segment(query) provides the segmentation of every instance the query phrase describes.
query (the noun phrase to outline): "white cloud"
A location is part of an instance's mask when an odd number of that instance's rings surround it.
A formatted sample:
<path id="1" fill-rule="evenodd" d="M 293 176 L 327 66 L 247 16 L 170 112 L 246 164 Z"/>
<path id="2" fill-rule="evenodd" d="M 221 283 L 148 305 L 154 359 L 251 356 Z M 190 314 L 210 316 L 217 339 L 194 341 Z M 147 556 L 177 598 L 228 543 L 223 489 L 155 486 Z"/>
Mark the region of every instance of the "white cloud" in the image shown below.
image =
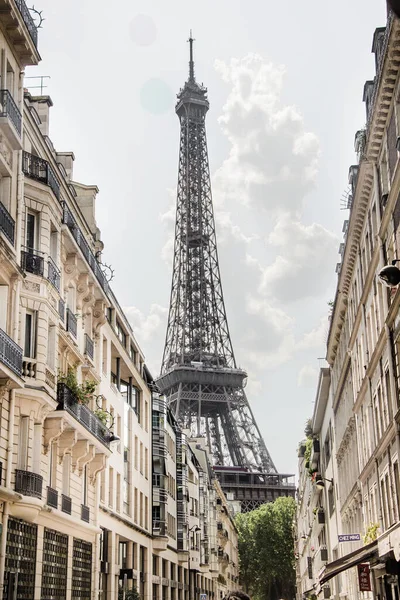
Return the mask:
<path id="1" fill-rule="evenodd" d="M 260 292 L 268 296 L 273 296 L 278 302 L 286 303 L 311 296 L 315 297 L 324 293 L 332 279 L 333 267 L 337 255 L 338 241 L 337 237 L 319 224 L 305 225 L 286 214 L 278 220 L 268 239 L 268 244 L 279 251 L 274 262 L 261 270 Z"/>
<path id="2" fill-rule="evenodd" d="M 310 365 L 305 365 L 299 370 L 297 382 L 298 387 L 311 388 L 315 389 L 317 384 L 318 376 L 318 369 L 313 367 Z"/>
<path id="3" fill-rule="evenodd" d="M 134 332 L 140 342 L 148 342 L 152 340 L 157 336 L 163 335 L 166 316 L 168 311 L 168 309 L 157 304 L 152 304 L 149 313 L 146 315 L 137 308 L 133 306 L 124 308 L 125 313 L 132 326 Z"/>
<path id="4" fill-rule="evenodd" d="M 297 346 L 299 350 L 319 349 L 323 350 L 327 340 L 327 336 L 329 324 L 328 317 L 328 305 L 327 307 L 327 314 L 321 318 L 317 326 L 310 331 L 306 333 L 300 341 Z"/>
<path id="5" fill-rule="evenodd" d="M 229 64 L 216 60 L 215 67 L 225 81 L 232 86 L 219 121 L 223 131 L 231 143 L 230 155 L 215 175 L 219 198 L 227 201 L 235 200 L 242 204 L 260 209 L 265 209 L 275 214 L 288 211 L 297 212 L 301 209 L 304 197 L 314 186 L 317 170 L 319 151 L 319 142 L 314 134 L 305 130 L 303 118 L 295 107 L 281 105 L 281 95 L 285 70 L 283 66 L 277 66 L 254 54 L 250 54 L 240 60 L 232 59 Z"/>
<path id="6" fill-rule="evenodd" d="M 242 333 L 240 343 L 241 349 L 249 364 L 259 369 L 274 368 L 286 362 L 293 354 L 295 347 L 295 340 L 293 332 L 294 320 L 282 310 L 271 305 L 264 299 L 248 295 L 246 299 L 246 316 L 242 324 Z"/>

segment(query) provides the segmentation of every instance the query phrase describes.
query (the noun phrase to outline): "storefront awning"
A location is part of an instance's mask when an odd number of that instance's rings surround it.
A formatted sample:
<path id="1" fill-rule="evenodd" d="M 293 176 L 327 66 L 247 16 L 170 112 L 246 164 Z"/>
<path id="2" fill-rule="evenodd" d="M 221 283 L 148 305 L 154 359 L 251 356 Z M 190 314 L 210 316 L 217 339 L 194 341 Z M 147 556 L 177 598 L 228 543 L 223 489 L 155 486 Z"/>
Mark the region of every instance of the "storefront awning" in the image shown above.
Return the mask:
<path id="1" fill-rule="evenodd" d="M 378 542 L 374 541 L 367 545 L 340 558 L 335 561 L 328 563 L 320 574 L 319 579 L 319 585 L 322 585 L 338 574 L 360 563 L 367 561 L 376 556 L 378 556 Z"/>

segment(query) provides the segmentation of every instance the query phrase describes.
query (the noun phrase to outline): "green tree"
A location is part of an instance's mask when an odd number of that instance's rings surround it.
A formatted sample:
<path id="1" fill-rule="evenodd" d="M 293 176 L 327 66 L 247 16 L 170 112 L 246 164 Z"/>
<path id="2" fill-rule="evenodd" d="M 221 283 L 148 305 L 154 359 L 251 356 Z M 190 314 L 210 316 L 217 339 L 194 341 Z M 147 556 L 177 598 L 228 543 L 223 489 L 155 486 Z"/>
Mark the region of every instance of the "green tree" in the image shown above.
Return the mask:
<path id="1" fill-rule="evenodd" d="M 280 599 L 291 600 L 295 594 L 295 572 L 293 526 L 296 510 L 294 498 L 280 497 L 275 502 L 263 505 L 257 509 L 248 513 L 239 514 L 235 519 L 239 534 L 238 540 L 239 548 L 241 581 L 245 590 L 257 600 L 276 600 Z"/>

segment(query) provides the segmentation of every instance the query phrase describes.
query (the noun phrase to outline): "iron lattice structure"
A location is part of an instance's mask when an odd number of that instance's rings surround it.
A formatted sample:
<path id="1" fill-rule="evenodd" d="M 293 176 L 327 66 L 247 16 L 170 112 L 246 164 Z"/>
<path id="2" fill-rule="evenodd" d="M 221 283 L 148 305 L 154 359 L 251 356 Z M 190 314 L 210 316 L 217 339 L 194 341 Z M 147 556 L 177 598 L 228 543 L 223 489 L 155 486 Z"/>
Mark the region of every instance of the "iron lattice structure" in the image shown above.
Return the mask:
<path id="1" fill-rule="evenodd" d="M 192 436 L 205 436 L 215 464 L 222 468 L 232 467 L 247 472 L 273 475 L 277 472 L 258 428 L 245 394 L 246 372 L 237 367 L 229 331 L 225 308 L 219 267 L 207 147 L 205 120 L 209 105 L 206 88 L 195 81 L 193 56 L 193 40 L 190 36 L 189 78 L 179 93 L 176 109 L 180 122 L 180 145 L 173 271 L 169 314 L 161 374 L 157 381 L 160 391 L 166 395 L 170 407 L 183 428 L 190 431 Z"/>

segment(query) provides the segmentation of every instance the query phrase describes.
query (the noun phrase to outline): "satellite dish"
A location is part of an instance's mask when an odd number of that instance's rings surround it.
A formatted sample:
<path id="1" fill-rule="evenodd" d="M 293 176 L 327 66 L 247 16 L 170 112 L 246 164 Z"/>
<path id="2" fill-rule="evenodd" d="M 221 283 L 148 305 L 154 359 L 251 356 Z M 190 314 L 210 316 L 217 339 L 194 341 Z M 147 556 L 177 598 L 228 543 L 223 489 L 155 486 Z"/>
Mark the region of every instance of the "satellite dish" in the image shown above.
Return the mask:
<path id="1" fill-rule="evenodd" d="M 400 270 L 396 266 L 392 264 L 393 265 L 388 265 L 382 268 L 380 272 L 378 273 L 378 277 L 381 283 L 387 287 L 393 288 L 399 285 L 400 281 Z"/>
<path id="2" fill-rule="evenodd" d="M 400 17 L 400 0 L 388 0 L 388 6 L 390 7 L 397 17 Z"/>

